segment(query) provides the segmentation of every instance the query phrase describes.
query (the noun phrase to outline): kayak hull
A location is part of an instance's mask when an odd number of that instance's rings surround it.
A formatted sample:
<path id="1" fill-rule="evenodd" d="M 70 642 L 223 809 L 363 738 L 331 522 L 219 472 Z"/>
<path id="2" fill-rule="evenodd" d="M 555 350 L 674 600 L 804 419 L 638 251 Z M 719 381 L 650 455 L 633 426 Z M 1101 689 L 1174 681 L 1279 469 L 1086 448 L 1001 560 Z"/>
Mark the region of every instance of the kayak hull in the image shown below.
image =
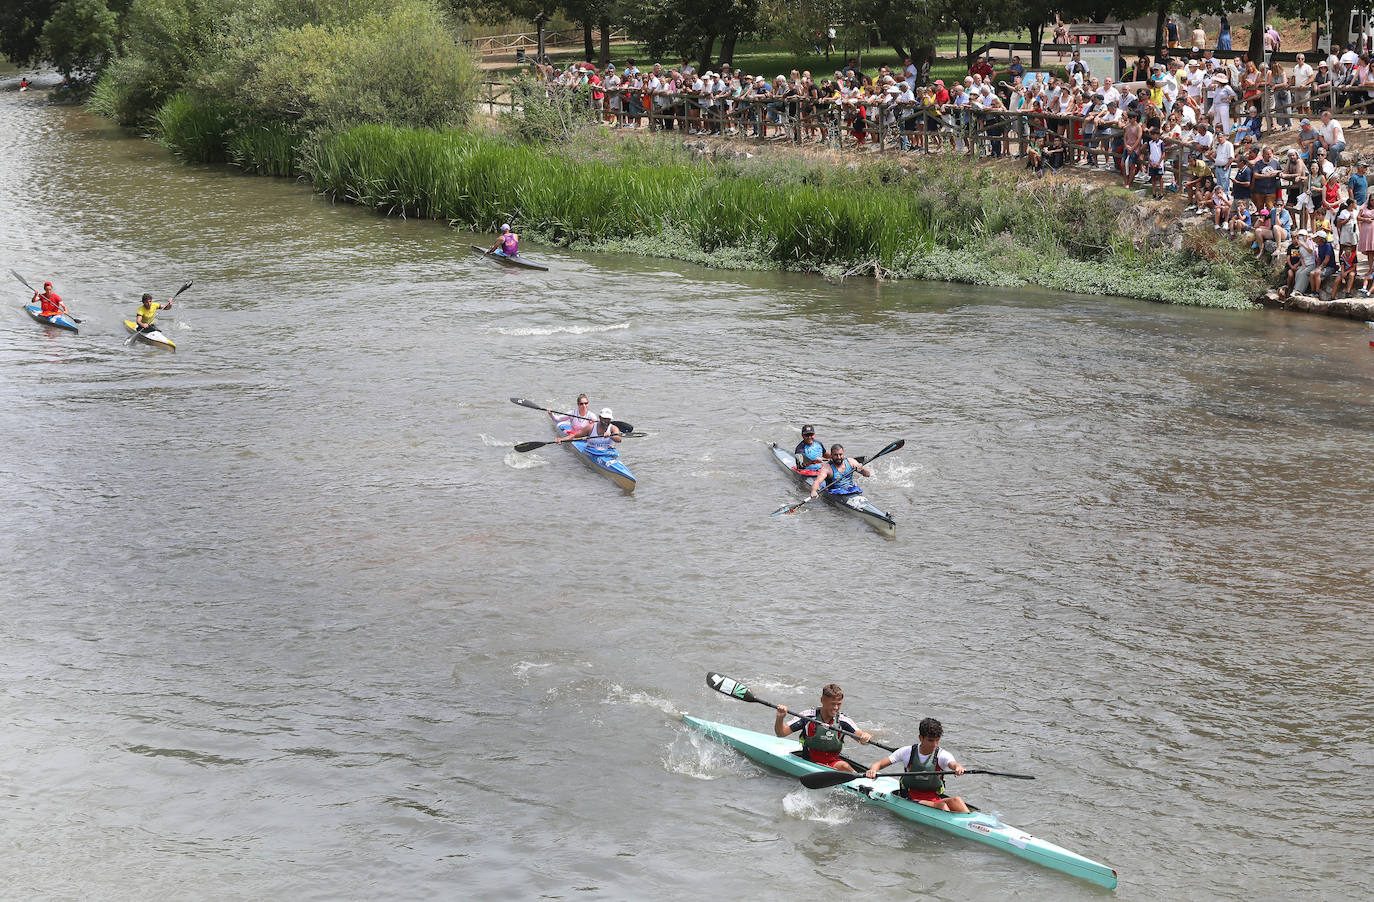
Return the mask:
<path id="1" fill-rule="evenodd" d="M 889 537 L 894 537 L 896 529 L 895 519 L 874 505 L 861 493 L 839 496 L 822 491 L 819 495 L 830 505 L 862 520 L 878 532 Z M 792 477 L 809 492 L 814 476 L 809 476 L 798 472 L 795 467 L 795 459 L 792 453 L 772 442 L 770 450 L 775 459 Z"/>
<path id="2" fill-rule="evenodd" d="M 1044 866 L 1082 879 L 1108 889 L 1116 889 L 1119 877 L 1112 868 L 1002 823 L 995 817 L 981 811 L 961 815 L 912 802 L 895 795 L 900 783 L 895 778 L 879 777 L 873 780 L 862 778 L 843 784 L 839 788 L 907 820 L 990 846 Z M 794 776 L 830 770 L 793 754 L 800 746 L 794 737 L 782 738 L 700 719 L 683 714 L 683 722 L 712 738 L 736 749 L 755 761 Z"/>
<path id="3" fill-rule="evenodd" d="M 548 271 L 549 267 L 531 261 L 519 255 L 513 256 L 508 256 L 499 251 L 489 252 L 488 249 L 470 245 L 473 252 L 511 267 L 542 271 Z"/>
<path id="4" fill-rule="evenodd" d="M 25 309 L 32 319 L 42 324 L 71 331 L 75 333 L 79 331 L 77 324 L 68 314 L 60 313 L 50 316 L 41 315 L 41 306 L 33 304 L 26 304 Z"/>
<path id="5" fill-rule="evenodd" d="M 159 330 L 154 329 L 150 332 L 138 332 L 136 324 L 127 320 L 123 323 L 129 331 L 136 333 L 137 340 L 141 341 L 150 345 L 175 352 L 175 343 Z"/>
<path id="6" fill-rule="evenodd" d="M 594 453 L 584 441 L 564 442 L 564 446 L 569 448 L 592 469 L 609 479 L 627 493 L 633 492 L 637 483 L 630 470 L 619 457 L 618 453 L 609 455 Z M 554 420 L 552 425 L 560 436 L 569 434 L 573 431 L 567 424 Z"/>

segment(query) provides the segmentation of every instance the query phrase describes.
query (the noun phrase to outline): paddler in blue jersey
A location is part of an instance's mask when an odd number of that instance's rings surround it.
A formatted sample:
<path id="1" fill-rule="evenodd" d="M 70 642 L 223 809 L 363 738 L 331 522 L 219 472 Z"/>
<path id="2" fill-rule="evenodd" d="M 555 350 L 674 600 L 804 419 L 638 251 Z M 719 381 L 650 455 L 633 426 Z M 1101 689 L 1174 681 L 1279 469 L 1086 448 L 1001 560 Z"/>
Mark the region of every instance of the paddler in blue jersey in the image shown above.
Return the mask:
<path id="1" fill-rule="evenodd" d="M 918 743 L 900 748 L 870 767 L 864 776 L 873 779 L 879 771 L 893 764 L 900 764 L 905 773 L 900 779 L 898 795 L 921 804 L 956 813 L 968 813 L 969 809 L 960 796 L 947 796 L 942 776 L 938 772 L 948 772 L 959 775 L 965 770 L 950 753 L 939 746 L 943 731 L 941 723 L 933 718 L 924 718 L 918 726 Z"/>
<path id="2" fill-rule="evenodd" d="M 854 735 L 860 743 L 867 744 L 872 738 L 871 734 L 860 730 L 854 722 L 839 711 L 845 694 L 839 686 L 832 683 L 822 688 L 820 708 L 801 711 L 802 718 L 793 714 L 790 723 L 785 721 L 789 712 L 785 705 L 778 705 L 774 728 L 775 735 L 785 737 L 794 732 L 800 732 L 804 758 L 813 762 L 846 772 L 857 773 L 853 767 L 840 756 L 845 735 L 838 728 Z M 802 717 L 816 719 L 806 720 Z"/>
<path id="3" fill-rule="evenodd" d="M 519 236 L 512 231 L 509 222 L 501 225 L 501 236 L 488 252 L 490 254 L 499 251 L 501 255 L 508 257 L 514 257 L 518 255 Z"/>
<path id="4" fill-rule="evenodd" d="M 843 446 L 839 444 L 831 445 L 829 456 L 822 464 L 818 475 L 812 483 L 810 497 L 814 500 L 823 486 L 828 493 L 834 495 L 862 494 L 862 489 L 853 482 L 856 473 L 868 477 L 872 476 L 871 471 L 856 461 L 846 457 Z"/>
<path id="5" fill-rule="evenodd" d="M 802 430 L 802 440 L 793 451 L 796 461 L 796 471 L 803 475 L 814 476 L 819 473 L 825 454 L 825 449 L 823 444 L 816 440 L 814 427 L 810 425 L 803 425 Z"/>
<path id="6" fill-rule="evenodd" d="M 611 408 L 602 408 L 598 420 L 584 424 L 573 432 L 561 438 L 557 439 L 555 443 L 580 440 L 585 441 L 587 450 L 592 453 L 605 455 L 616 454 L 614 444 L 623 440 L 619 429 L 611 422 L 613 415 Z"/>

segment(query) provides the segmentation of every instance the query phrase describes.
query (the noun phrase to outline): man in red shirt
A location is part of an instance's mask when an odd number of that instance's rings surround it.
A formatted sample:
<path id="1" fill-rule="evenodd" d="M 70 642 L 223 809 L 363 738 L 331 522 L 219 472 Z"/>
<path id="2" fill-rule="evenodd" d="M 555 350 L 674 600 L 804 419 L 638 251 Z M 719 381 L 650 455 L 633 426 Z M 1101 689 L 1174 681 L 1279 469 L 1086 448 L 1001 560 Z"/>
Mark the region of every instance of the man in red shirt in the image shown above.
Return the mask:
<path id="1" fill-rule="evenodd" d="M 68 312 L 61 298 L 55 293 L 51 282 L 47 280 L 44 284 L 42 293 L 34 293 L 33 302 L 40 304 L 40 314 L 45 317 Z"/>
<path id="2" fill-rule="evenodd" d="M 936 89 L 935 94 L 935 103 L 940 106 L 948 104 L 950 100 L 950 95 L 942 79 L 937 79 L 934 83 Z"/>
<path id="3" fill-rule="evenodd" d="M 994 70 L 986 55 L 981 55 L 968 70 L 970 75 L 979 75 L 986 81 L 991 79 L 994 74 Z"/>

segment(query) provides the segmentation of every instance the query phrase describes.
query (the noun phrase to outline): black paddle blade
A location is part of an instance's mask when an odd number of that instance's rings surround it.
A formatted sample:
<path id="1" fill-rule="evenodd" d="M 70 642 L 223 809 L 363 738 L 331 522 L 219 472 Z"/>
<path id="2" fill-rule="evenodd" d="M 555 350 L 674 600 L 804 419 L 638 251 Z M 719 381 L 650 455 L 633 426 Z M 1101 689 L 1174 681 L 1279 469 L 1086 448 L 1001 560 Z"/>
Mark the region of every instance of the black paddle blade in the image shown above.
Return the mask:
<path id="1" fill-rule="evenodd" d="M 544 446 L 553 442 L 541 441 L 531 441 L 519 443 L 515 445 L 514 450 L 521 453 L 527 452 Z"/>
<path id="2" fill-rule="evenodd" d="M 510 401 L 515 404 L 529 408 L 543 411 L 546 407 L 523 398 L 511 397 Z"/>
<path id="3" fill-rule="evenodd" d="M 891 443 L 872 456 L 867 458 L 862 457 L 856 458 L 859 463 L 866 464 L 871 462 L 886 454 L 894 452 L 902 448 L 906 441 L 903 439 Z"/>
<path id="4" fill-rule="evenodd" d="M 864 777 L 862 773 L 852 773 L 834 770 L 829 770 L 805 774 L 799 778 L 801 783 L 807 789 L 823 789 L 843 784 Z"/>
<path id="5" fill-rule="evenodd" d="M 755 701 L 753 694 L 746 686 L 718 673 L 710 672 L 707 676 L 707 683 L 713 689 L 724 694 L 749 702 Z"/>
<path id="6" fill-rule="evenodd" d="M 37 293 L 32 287 L 17 271 L 10 269 L 11 274 L 28 289 L 32 292 Z"/>
<path id="7" fill-rule="evenodd" d="M 187 290 L 192 286 L 193 282 L 188 280 L 184 285 L 179 288 L 172 297 L 174 298 L 179 296 L 182 293 Z"/>

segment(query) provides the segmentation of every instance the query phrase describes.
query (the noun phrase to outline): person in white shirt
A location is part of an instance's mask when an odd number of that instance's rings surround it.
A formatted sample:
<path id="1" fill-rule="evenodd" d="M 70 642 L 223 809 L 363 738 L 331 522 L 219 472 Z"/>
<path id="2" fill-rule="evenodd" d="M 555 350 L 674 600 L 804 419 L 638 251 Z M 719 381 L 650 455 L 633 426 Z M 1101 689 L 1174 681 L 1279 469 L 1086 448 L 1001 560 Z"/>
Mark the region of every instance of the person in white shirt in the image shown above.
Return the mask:
<path id="1" fill-rule="evenodd" d="M 1232 102 L 1237 96 L 1224 76 L 1219 74 L 1214 80 L 1216 84 L 1215 94 L 1213 99 L 1212 116 L 1219 132 L 1229 133 L 1231 129 L 1231 122 L 1230 111 Z"/>
<path id="2" fill-rule="evenodd" d="M 1304 54 L 1300 53 L 1297 56 L 1297 61 L 1292 71 L 1292 76 L 1294 86 L 1292 102 L 1296 113 L 1310 113 L 1311 89 L 1315 79 L 1315 70 L 1306 63 Z"/>
<path id="3" fill-rule="evenodd" d="M 918 742 L 898 749 L 869 768 L 865 775 L 869 779 L 875 778 L 879 771 L 893 764 L 900 764 L 904 772 L 897 795 L 920 804 L 955 813 L 969 813 L 969 808 L 960 797 L 946 795 L 943 776 L 948 774 L 961 775 L 965 768 L 948 752 L 939 746 L 943 731 L 942 725 L 935 718 L 924 718 L 918 726 Z"/>
<path id="4" fill-rule="evenodd" d="M 1216 183 L 1225 193 L 1230 194 L 1230 169 L 1234 156 L 1234 147 L 1230 140 L 1229 134 L 1218 130 L 1217 143 L 1214 151 L 1213 164 L 1213 170 Z"/>
<path id="5" fill-rule="evenodd" d="M 1327 110 L 1322 113 L 1322 124 L 1318 129 L 1322 145 L 1327 149 L 1327 158 L 1333 166 L 1338 166 L 1340 154 L 1347 148 L 1342 127 L 1332 116 L 1331 112 Z"/>
<path id="6" fill-rule="evenodd" d="M 1121 93 L 1113 84 L 1112 78 L 1104 78 L 1102 95 L 1104 103 L 1120 102 L 1121 98 Z"/>

